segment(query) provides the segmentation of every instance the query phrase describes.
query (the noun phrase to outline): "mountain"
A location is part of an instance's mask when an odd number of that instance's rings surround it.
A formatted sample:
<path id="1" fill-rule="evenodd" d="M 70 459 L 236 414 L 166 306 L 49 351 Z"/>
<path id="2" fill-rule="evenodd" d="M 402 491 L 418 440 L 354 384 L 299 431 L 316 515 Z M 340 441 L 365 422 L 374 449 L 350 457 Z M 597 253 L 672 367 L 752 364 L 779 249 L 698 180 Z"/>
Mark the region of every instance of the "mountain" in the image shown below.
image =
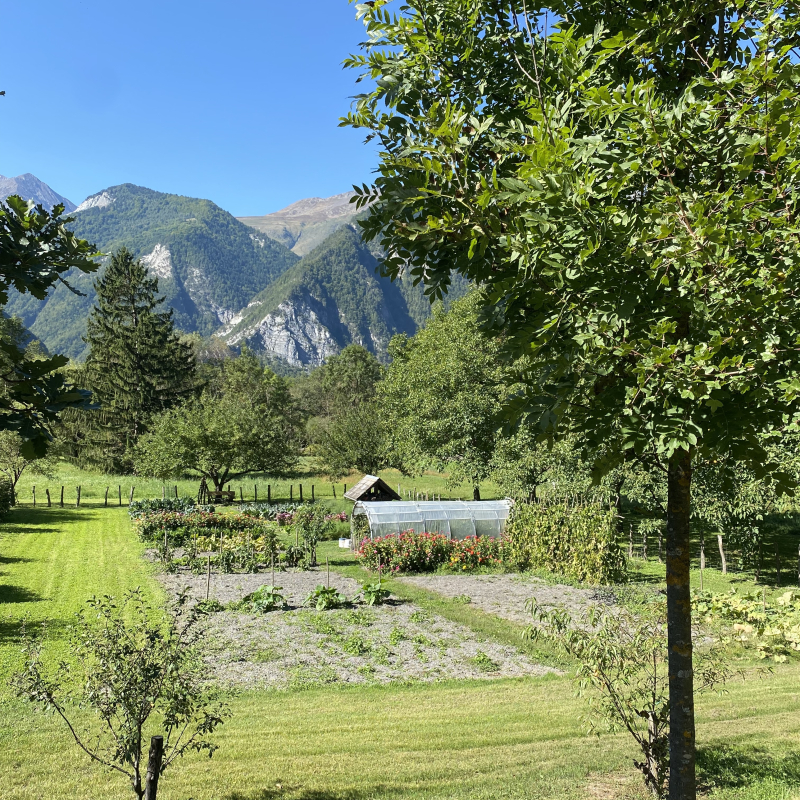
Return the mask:
<path id="1" fill-rule="evenodd" d="M 27 200 L 33 200 L 36 204 L 40 204 L 48 210 L 59 203 L 63 204 L 67 213 L 72 212 L 77 207 L 71 201 L 55 192 L 46 184 L 29 172 L 12 178 L 0 175 L 0 200 L 4 201 L 8 197 L 12 195 L 18 195 Z"/>
<path id="2" fill-rule="evenodd" d="M 281 243 L 300 256 L 307 255 L 335 231 L 351 222 L 363 209 L 357 211 L 354 205 L 349 202 L 354 192 L 347 192 L 327 198 L 310 198 L 299 201 L 279 211 L 262 216 L 239 217 L 240 221 Z"/>
<path id="3" fill-rule="evenodd" d="M 159 290 L 168 305 L 174 307 L 176 324 L 182 330 L 209 335 L 246 306 L 250 299 L 300 259 L 287 248 L 240 222 L 210 201 L 162 193 L 129 184 L 107 188 L 90 197 L 75 209 L 72 227 L 76 234 L 96 244 L 102 252 L 109 253 L 124 245 L 134 252 L 159 279 Z M 53 351 L 76 357 L 83 355 L 85 323 L 94 301 L 93 276 L 76 275 L 66 279 L 86 296 L 78 297 L 65 286 L 59 286 L 42 302 L 18 295 L 9 301 L 6 311 L 21 317 L 28 328 Z"/>
<path id="4" fill-rule="evenodd" d="M 228 322 L 218 333 L 229 345 L 247 344 L 253 350 L 278 357 L 296 367 L 315 367 L 350 343 L 359 343 L 384 360 L 389 339 L 396 333 L 414 334 L 418 325 L 409 312 L 408 296 L 422 294 L 420 289 L 402 281 L 395 283 L 376 274 L 378 262 L 352 225 L 344 225 L 249 302 L 246 309 Z"/>

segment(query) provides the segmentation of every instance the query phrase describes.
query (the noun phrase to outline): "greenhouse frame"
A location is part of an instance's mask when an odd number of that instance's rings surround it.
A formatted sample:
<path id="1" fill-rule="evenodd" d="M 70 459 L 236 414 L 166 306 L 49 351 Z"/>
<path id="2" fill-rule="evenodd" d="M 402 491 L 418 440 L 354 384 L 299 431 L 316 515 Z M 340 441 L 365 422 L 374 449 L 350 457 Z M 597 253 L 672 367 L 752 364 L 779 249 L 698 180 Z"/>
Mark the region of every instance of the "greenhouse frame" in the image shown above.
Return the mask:
<path id="1" fill-rule="evenodd" d="M 367 517 L 370 539 L 398 534 L 404 531 L 412 530 L 417 533 L 437 533 L 446 535 L 450 539 L 462 539 L 474 536 L 495 538 L 502 536 L 513 504 L 512 500 L 495 500 L 491 501 L 434 501 L 418 502 L 409 501 L 389 502 L 376 502 L 360 501 L 355 504 L 352 514 L 352 529 L 354 533 L 359 526 L 356 518 Z M 367 535 L 364 525 L 363 536 Z M 361 538 L 354 535 L 353 539 Z"/>

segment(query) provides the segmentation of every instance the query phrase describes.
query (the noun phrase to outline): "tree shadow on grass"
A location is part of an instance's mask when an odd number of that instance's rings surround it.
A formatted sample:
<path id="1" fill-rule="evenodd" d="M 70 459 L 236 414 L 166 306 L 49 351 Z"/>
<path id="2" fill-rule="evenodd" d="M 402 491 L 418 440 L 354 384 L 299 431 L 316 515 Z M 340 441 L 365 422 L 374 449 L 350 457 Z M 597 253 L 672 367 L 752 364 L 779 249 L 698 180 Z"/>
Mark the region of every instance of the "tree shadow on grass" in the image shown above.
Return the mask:
<path id="1" fill-rule="evenodd" d="M 781 755 L 753 746 L 737 746 L 717 745 L 698 749 L 697 756 L 698 776 L 701 784 L 708 787 L 725 788 L 743 787 L 767 780 L 793 786 L 800 785 L 800 751 L 787 751 Z"/>
<path id="2" fill-rule="evenodd" d="M 25 628 L 28 635 L 33 638 L 39 638 L 44 636 L 46 640 L 53 640 L 63 638 L 67 635 L 71 628 L 72 623 L 63 620 L 53 621 L 48 621 L 44 624 L 40 622 L 29 622 L 25 623 L 21 620 L 0 621 L 0 644 L 18 644 L 23 642 L 23 628 Z"/>
<path id="3" fill-rule="evenodd" d="M 244 793 L 237 791 L 223 796 L 222 800 L 365 800 L 376 797 L 389 798 L 397 796 L 397 791 L 379 785 L 371 787 L 368 791 L 345 790 L 337 791 L 332 791 L 305 789 L 301 786 L 282 785 L 276 784 L 275 788 L 263 788 Z"/>
<path id="4" fill-rule="evenodd" d="M 18 603 L 39 602 L 45 599 L 38 594 L 23 587 L 5 584 L 0 584 L 0 605 L 8 603 Z"/>
<path id="5" fill-rule="evenodd" d="M 0 527 L 0 533 L 7 535 L 16 535 L 50 533 L 56 533 L 61 532 L 63 524 L 73 522 L 84 522 L 99 516 L 97 511 L 82 508 L 78 509 L 58 508 L 25 508 L 15 507 Z"/>

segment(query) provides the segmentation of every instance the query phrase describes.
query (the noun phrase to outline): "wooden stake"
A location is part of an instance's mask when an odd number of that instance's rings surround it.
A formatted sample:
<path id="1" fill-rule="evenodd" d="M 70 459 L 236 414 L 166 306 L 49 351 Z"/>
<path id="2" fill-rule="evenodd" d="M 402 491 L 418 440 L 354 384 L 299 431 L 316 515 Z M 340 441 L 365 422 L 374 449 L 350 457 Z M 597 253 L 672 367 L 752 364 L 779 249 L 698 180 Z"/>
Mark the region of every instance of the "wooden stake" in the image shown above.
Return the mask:
<path id="1" fill-rule="evenodd" d="M 271 503 L 271 486 L 272 485 L 268 484 L 267 491 L 267 499 L 268 503 Z"/>
<path id="2" fill-rule="evenodd" d="M 700 550 L 700 567 L 701 571 L 705 569 L 706 565 L 705 553 L 704 546 L 704 537 L 701 537 Z"/>
<path id="3" fill-rule="evenodd" d="M 121 485 L 118 486 L 119 505 L 121 508 L 122 504 L 122 500 Z"/>
<path id="4" fill-rule="evenodd" d="M 178 499 L 178 487 L 176 484 L 174 487 L 174 495 L 175 499 Z"/>
<path id="5" fill-rule="evenodd" d="M 132 485 L 131 487 L 129 499 L 129 508 L 131 504 L 132 504 L 134 495 L 134 488 L 136 488 Z"/>
<path id="6" fill-rule="evenodd" d="M 46 488 L 47 506 L 51 508 L 51 499 L 50 495 L 49 488 Z"/>
<path id="7" fill-rule="evenodd" d="M 311 497 L 313 503 L 315 500 L 315 487 L 313 483 L 311 486 Z"/>
<path id="8" fill-rule="evenodd" d="M 240 484 L 240 503 L 242 503 L 244 502 L 243 497 L 243 488 Z"/>
<path id="9" fill-rule="evenodd" d="M 62 484 L 61 488 L 60 501 L 60 507 L 64 508 L 64 487 Z"/>
<path id="10" fill-rule="evenodd" d="M 210 553 L 207 557 L 207 578 L 206 597 L 206 601 L 208 601 L 210 593 L 211 571 L 211 558 Z"/>
<path id="11" fill-rule="evenodd" d="M 80 484 L 77 488 L 76 508 L 80 507 L 81 493 L 81 488 Z"/>
<path id="12" fill-rule="evenodd" d="M 257 484 L 254 484 L 254 497 L 256 504 L 258 501 L 258 489 Z"/>
<path id="13" fill-rule="evenodd" d="M 144 800 L 156 800 L 158 783 L 161 769 L 163 754 L 163 736 L 153 736 L 151 740 L 145 784 L 145 789 Z"/>
<path id="14" fill-rule="evenodd" d="M 108 496 L 110 487 L 107 487 L 105 491 L 104 507 L 108 507 Z"/>
<path id="15" fill-rule="evenodd" d="M 330 585 L 330 574 L 329 563 L 329 559 L 326 555 L 326 585 L 329 589 Z"/>
<path id="16" fill-rule="evenodd" d="M 162 501 L 165 500 L 166 496 L 166 489 L 165 485 L 162 485 Z"/>
<path id="17" fill-rule="evenodd" d="M 35 509 L 36 505 L 36 488 L 34 484 L 32 487 L 33 502 L 33 506 Z"/>
<path id="18" fill-rule="evenodd" d="M 335 500 L 336 498 L 336 491 L 335 484 L 332 484 L 333 496 Z"/>
<path id="19" fill-rule="evenodd" d="M 301 482 L 299 485 L 299 499 L 302 504 L 303 501 L 303 486 Z"/>
<path id="20" fill-rule="evenodd" d="M 271 552 L 271 576 L 272 584 L 274 587 L 275 583 L 275 578 L 274 557 L 274 552 Z"/>
<path id="21" fill-rule="evenodd" d="M 294 500 L 293 499 L 293 484 L 290 484 L 290 501 Z"/>

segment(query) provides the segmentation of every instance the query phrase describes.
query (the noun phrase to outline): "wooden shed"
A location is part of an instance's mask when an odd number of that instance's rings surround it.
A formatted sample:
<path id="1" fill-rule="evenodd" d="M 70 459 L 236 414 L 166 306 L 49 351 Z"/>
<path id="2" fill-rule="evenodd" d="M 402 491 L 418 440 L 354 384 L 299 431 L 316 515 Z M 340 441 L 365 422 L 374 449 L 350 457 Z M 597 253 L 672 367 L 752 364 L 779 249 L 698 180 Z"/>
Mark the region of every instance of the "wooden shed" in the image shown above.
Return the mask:
<path id="1" fill-rule="evenodd" d="M 379 477 L 370 475 L 366 475 L 351 489 L 345 493 L 344 497 L 354 502 L 365 501 L 397 501 L 401 500 L 400 496 L 384 481 Z"/>

